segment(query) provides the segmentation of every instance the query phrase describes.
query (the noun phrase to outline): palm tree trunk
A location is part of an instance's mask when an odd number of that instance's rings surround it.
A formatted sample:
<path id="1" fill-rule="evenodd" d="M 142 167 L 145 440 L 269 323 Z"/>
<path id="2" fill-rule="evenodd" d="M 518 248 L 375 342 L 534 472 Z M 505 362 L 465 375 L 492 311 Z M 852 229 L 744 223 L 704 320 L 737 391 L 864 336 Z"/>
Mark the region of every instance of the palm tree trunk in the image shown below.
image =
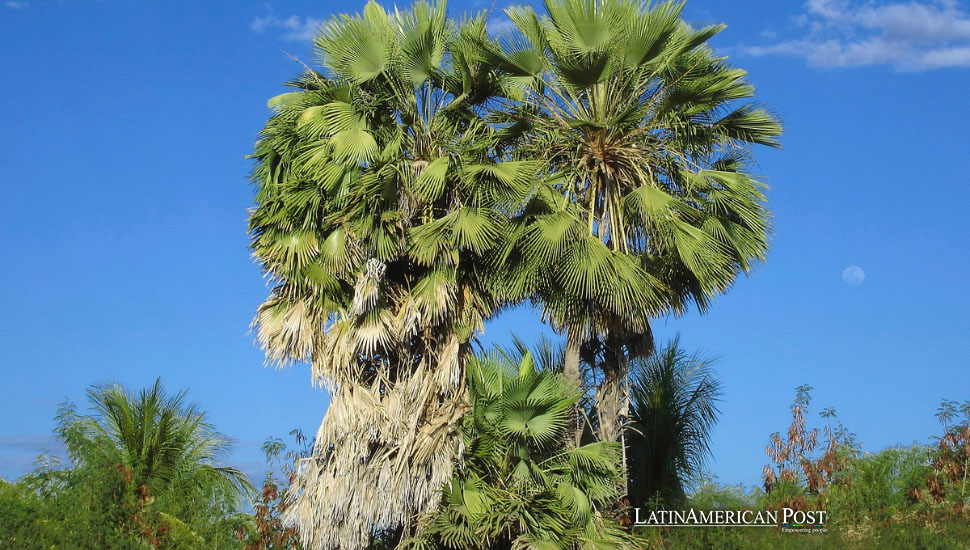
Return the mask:
<path id="1" fill-rule="evenodd" d="M 625 430 L 624 422 L 628 415 L 628 359 L 621 345 L 616 344 L 616 338 L 609 338 L 604 359 L 603 370 L 604 378 L 597 388 L 595 396 L 596 406 L 599 422 L 599 437 L 602 442 L 617 442 L 621 444 L 622 470 L 624 472 L 621 498 L 625 498 L 628 493 L 628 477 L 627 472 Z"/>
<path id="2" fill-rule="evenodd" d="M 604 358 L 602 367 L 604 378 L 597 388 L 595 397 L 598 416 L 600 437 L 601 441 L 618 442 L 622 434 L 622 419 L 627 416 L 626 397 L 626 384 L 628 372 L 628 360 L 620 338 L 615 333 L 607 336 Z"/>
<path id="3" fill-rule="evenodd" d="M 579 367 L 580 357 L 580 349 L 581 345 L 580 338 L 574 331 L 567 330 L 567 340 L 564 355 L 564 368 L 563 372 L 565 376 L 581 385 L 581 372 Z"/>
<path id="4" fill-rule="evenodd" d="M 603 441 L 618 442 L 621 435 L 621 421 L 625 413 L 624 409 L 625 397 L 625 381 L 626 377 L 625 358 L 620 361 L 624 365 L 614 364 L 608 369 L 604 371 L 604 379 L 597 389 L 596 396 L 596 402 L 600 428 L 600 439 Z"/>
<path id="5" fill-rule="evenodd" d="M 567 329 L 567 340 L 564 355 L 564 367 L 563 372 L 565 376 L 576 383 L 578 387 L 583 388 L 580 366 L 580 358 L 581 338 L 575 330 Z M 567 438 L 567 442 L 576 447 L 580 446 L 583 430 L 583 413 L 581 404 L 577 403 L 574 407 L 571 416 Z"/>

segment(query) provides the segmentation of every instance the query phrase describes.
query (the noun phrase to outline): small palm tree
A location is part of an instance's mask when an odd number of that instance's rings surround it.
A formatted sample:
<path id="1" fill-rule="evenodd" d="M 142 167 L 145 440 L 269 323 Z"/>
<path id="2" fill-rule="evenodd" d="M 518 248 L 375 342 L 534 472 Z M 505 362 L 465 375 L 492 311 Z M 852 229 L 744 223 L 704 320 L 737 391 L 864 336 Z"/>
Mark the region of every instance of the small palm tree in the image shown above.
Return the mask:
<path id="1" fill-rule="evenodd" d="M 618 482 L 622 476 L 617 445 L 609 442 L 597 442 L 578 447 L 563 447 L 562 440 L 569 427 L 569 413 L 580 397 L 580 390 L 568 377 L 550 370 L 536 370 L 530 353 L 524 355 L 493 353 L 471 361 L 468 366 L 468 386 L 473 408 L 462 424 L 466 452 L 464 468 L 446 490 L 441 509 L 427 521 L 419 542 L 431 548 L 435 542 L 448 548 L 545 548 L 626 547 L 627 540 L 616 523 L 602 518 L 598 505 L 618 498 Z"/>
<path id="2" fill-rule="evenodd" d="M 673 341 L 647 358 L 632 363 L 631 422 L 626 438 L 629 479 L 629 498 L 633 506 L 642 506 L 652 499 L 658 499 L 668 506 L 676 506 L 684 501 L 687 484 L 700 473 L 703 462 L 709 453 L 709 440 L 718 412 L 716 404 L 721 394 L 721 386 L 710 369 L 716 360 L 696 354 L 689 355 L 679 347 L 679 338 Z"/>
<path id="3" fill-rule="evenodd" d="M 135 491 L 135 516 L 147 511 L 157 512 L 172 530 L 188 532 L 195 527 L 190 525 L 196 517 L 215 517 L 211 512 L 231 512 L 255 491 L 248 477 L 237 468 L 219 465 L 231 449 L 229 440 L 217 432 L 197 406 L 186 403 L 184 391 L 174 395 L 166 394 L 159 378 L 152 387 L 133 395 L 117 384 L 91 387 L 86 394 L 95 414 L 78 417 L 70 407 L 60 416 L 58 434 L 74 463 L 80 468 L 107 468 L 120 472 L 123 479 Z"/>

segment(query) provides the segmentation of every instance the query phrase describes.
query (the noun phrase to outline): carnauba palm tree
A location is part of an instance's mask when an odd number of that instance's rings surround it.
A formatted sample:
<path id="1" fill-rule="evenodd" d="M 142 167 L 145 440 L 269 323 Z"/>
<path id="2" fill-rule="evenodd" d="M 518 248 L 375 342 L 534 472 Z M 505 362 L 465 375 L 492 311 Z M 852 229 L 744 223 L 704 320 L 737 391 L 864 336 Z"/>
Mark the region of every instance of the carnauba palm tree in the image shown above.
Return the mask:
<path id="1" fill-rule="evenodd" d="M 464 465 L 447 488 L 439 510 L 428 517 L 416 540 L 407 541 L 418 547 L 468 549 L 546 548 L 551 549 L 632 547 L 617 522 L 604 518 L 598 507 L 618 497 L 617 482 L 621 476 L 618 444 L 609 442 L 594 442 L 578 447 L 563 447 L 562 440 L 569 427 L 569 413 L 582 393 L 574 381 L 555 371 L 536 369 L 530 353 L 520 356 L 494 352 L 469 362 L 467 370 L 469 392 L 472 409 L 462 422 L 463 439 L 466 449 Z"/>
<path id="2" fill-rule="evenodd" d="M 488 45 L 489 59 L 518 86 L 520 95 L 509 102 L 502 131 L 518 138 L 517 156 L 544 160 L 543 186 L 530 196 L 516 229 L 515 244 L 508 252 L 510 293 L 535 299 L 552 325 L 567 334 L 566 373 L 578 377 L 580 356 L 601 368 L 602 376 L 596 395 L 601 439 L 615 442 L 620 435 L 626 406 L 624 394 L 629 360 L 650 353 L 652 343 L 649 321 L 651 317 L 685 312 L 692 302 L 702 311 L 755 262 L 765 259 L 770 229 L 763 184 L 750 171 L 752 145 L 778 146 L 781 126 L 773 116 L 750 100 L 755 92 L 744 71 L 734 67 L 705 44 L 723 25 L 694 29 L 680 19 L 683 4 L 667 2 L 650 5 L 638 0 L 545 0 L 547 15 L 539 15 L 530 7 L 513 7 L 505 10 L 515 29 Z"/>
<path id="3" fill-rule="evenodd" d="M 660 500 L 668 509 L 684 504 L 688 484 L 700 474 L 703 463 L 709 453 L 709 439 L 718 414 L 717 403 L 721 395 L 721 386 L 711 369 L 715 360 L 696 353 L 689 354 L 679 347 L 679 337 L 646 358 L 639 358 L 631 363 L 631 422 L 626 437 L 629 483 L 629 498 L 633 506 L 646 506 L 652 500 Z"/>
<path id="4" fill-rule="evenodd" d="M 500 306 L 494 251 L 510 233 L 508 218 L 535 186 L 536 162 L 509 159 L 508 144 L 489 121 L 489 104 L 511 87 L 508 77 L 496 74 L 484 60 L 485 16 L 456 21 L 447 17 L 444 4 L 415 3 L 409 10 L 388 12 L 372 1 L 357 16 L 338 15 L 322 25 L 314 41 L 322 70 L 307 69 L 292 85 L 296 90 L 269 100 L 274 111 L 256 146 L 252 179 L 257 189 L 250 225 L 254 255 L 274 285 L 269 298 L 260 306 L 253 324 L 269 361 L 282 365 L 301 360 L 311 363 L 314 380 L 328 388 L 332 399 L 315 439 L 314 456 L 303 462 L 294 489 L 295 503 L 287 512 L 311 548 L 362 548 L 377 531 L 412 528 L 411 518 L 436 506 L 462 447 L 457 428 L 467 409 L 464 368 L 474 335 Z"/>

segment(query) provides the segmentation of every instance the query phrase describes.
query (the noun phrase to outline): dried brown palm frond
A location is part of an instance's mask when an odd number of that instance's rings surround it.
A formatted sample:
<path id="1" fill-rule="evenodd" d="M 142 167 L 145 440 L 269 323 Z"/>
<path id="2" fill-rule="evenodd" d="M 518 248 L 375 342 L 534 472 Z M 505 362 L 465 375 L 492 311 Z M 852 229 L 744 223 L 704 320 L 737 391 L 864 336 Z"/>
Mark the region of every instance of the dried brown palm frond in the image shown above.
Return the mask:
<path id="1" fill-rule="evenodd" d="M 287 512 L 287 518 L 299 527 L 303 539 L 309 548 L 362 548 L 367 546 L 374 531 L 402 526 L 410 529 L 410 519 L 438 506 L 442 487 L 451 479 L 453 466 L 463 449 L 456 425 L 467 409 L 462 385 L 447 383 L 452 376 L 446 364 L 458 365 L 456 360 L 423 366 L 395 383 L 379 378 L 369 387 L 354 384 L 335 389 L 330 406 L 317 434 L 314 457 L 302 463 L 293 488 L 295 503 Z"/>
<path id="2" fill-rule="evenodd" d="M 451 479 L 452 469 L 462 450 L 456 425 L 467 409 L 464 384 L 464 357 L 468 352 L 468 342 L 451 329 L 456 316 L 455 301 L 443 295 L 434 315 L 423 315 L 411 294 L 406 293 L 393 281 L 382 282 L 381 300 L 353 299 L 360 307 L 312 334 L 312 345 L 292 335 L 285 322 L 274 322 L 278 317 L 315 316 L 305 302 L 264 307 L 257 319 L 261 337 L 266 336 L 268 350 L 278 342 L 285 346 L 279 354 L 311 348 L 314 379 L 330 391 L 332 400 L 315 439 L 313 456 L 302 463 L 291 490 L 294 503 L 284 519 L 297 526 L 309 548 L 365 548 L 375 529 L 409 528 L 411 519 L 438 506 L 442 486 Z M 372 275 L 385 269 L 372 263 L 367 270 Z M 358 293 L 372 293 L 368 285 L 357 285 Z M 448 322 L 435 323 L 443 311 Z M 284 313 L 272 313 L 272 307 L 284 308 Z M 299 319 L 295 327 L 311 322 Z M 475 323 L 479 329 L 483 321 L 479 316 Z M 389 304 L 388 296 L 399 299 Z"/>
<path id="3" fill-rule="evenodd" d="M 292 297 L 288 298 L 278 292 L 274 292 L 259 308 L 251 326 L 257 331 L 257 339 L 268 363 L 284 366 L 294 361 L 308 360 L 312 354 L 316 335 L 319 329 L 319 323 L 314 319 L 306 300 Z"/>
<path id="4" fill-rule="evenodd" d="M 296 337 L 288 324 L 274 320 L 293 318 L 291 325 L 302 326 L 320 318 L 311 299 L 267 307 L 257 318 L 260 338 L 265 337 L 268 350 L 279 343 L 282 354 L 310 349 L 314 379 L 329 390 L 332 400 L 316 437 L 313 456 L 302 463 L 291 490 L 294 503 L 284 518 L 297 526 L 308 548 L 364 548 L 376 530 L 412 527 L 411 520 L 438 506 L 442 487 L 451 479 L 453 466 L 463 450 L 457 424 L 468 408 L 464 383 L 464 359 L 469 352 L 469 331 L 460 329 L 467 323 L 479 331 L 485 321 L 476 306 L 487 312 L 487 300 L 476 298 L 476 290 L 450 280 L 440 282 L 425 295 L 408 291 L 396 272 L 386 278 L 387 266 L 371 259 L 362 269 L 350 307 L 308 340 L 301 331 Z M 272 307 L 283 308 L 283 313 L 273 313 Z"/>

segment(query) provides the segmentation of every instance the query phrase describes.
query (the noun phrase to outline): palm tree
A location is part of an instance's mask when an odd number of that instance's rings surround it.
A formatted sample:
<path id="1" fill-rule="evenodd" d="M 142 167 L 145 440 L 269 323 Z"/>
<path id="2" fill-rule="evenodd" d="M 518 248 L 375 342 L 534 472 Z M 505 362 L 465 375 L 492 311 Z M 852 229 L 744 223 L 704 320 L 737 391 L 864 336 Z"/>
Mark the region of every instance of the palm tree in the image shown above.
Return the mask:
<path id="1" fill-rule="evenodd" d="M 466 409 L 464 362 L 471 352 L 471 339 L 503 304 L 496 276 L 496 249 L 509 233 L 508 216 L 532 190 L 537 162 L 508 160 L 509 145 L 488 120 L 489 104 L 511 86 L 486 65 L 481 43 L 486 36 L 484 15 L 457 22 L 446 17 L 445 4 L 416 3 L 410 10 L 388 13 L 371 1 L 360 15 L 336 17 L 323 24 L 314 40 L 323 71 L 308 70 L 291 85 L 297 90 L 269 100 L 274 112 L 256 146 L 253 180 L 258 189 L 250 224 L 254 254 L 276 286 L 253 322 L 270 363 L 311 362 L 314 379 L 328 388 L 332 399 L 315 441 L 314 457 L 303 463 L 294 489 L 295 503 L 287 512 L 309 546 L 355 548 L 366 546 L 374 532 L 410 526 L 412 516 L 436 506 L 460 450 L 458 424 Z"/>
<path id="2" fill-rule="evenodd" d="M 429 517 L 419 539 L 407 541 L 425 547 L 509 549 L 514 548 L 615 548 L 632 547 L 617 524 L 602 517 L 597 507 L 618 497 L 618 481 L 621 476 L 617 444 L 607 442 L 595 442 L 575 448 L 564 448 L 560 442 L 569 425 L 569 412 L 581 396 L 580 389 L 567 377 L 549 370 L 536 370 L 530 353 L 493 353 L 470 361 L 467 372 L 472 411 L 462 422 L 466 452 L 464 466 L 447 489 L 440 509 Z"/>
<path id="3" fill-rule="evenodd" d="M 747 101 L 755 93 L 742 70 L 733 67 L 704 44 L 723 28 L 722 24 L 694 30 L 680 19 L 683 3 L 663 2 L 650 7 L 637 0 L 546 0 L 547 17 L 524 6 L 505 10 L 516 30 L 488 49 L 499 70 L 521 85 L 521 99 L 509 108 L 507 132 L 520 138 L 519 156 L 546 160 L 544 186 L 530 197 L 512 253 L 509 285 L 517 294 L 530 296 L 542 306 L 545 318 L 567 335 L 567 373 L 578 378 L 580 357 L 598 365 L 604 374 L 596 394 L 601 439 L 614 442 L 620 436 L 626 401 L 623 397 L 629 361 L 651 352 L 650 317 L 684 313 L 691 302 L 704 312 L 714 297 L 728 289 L 740 273 L 747 273 L 753 262 L 765 259 L 770 224 L 762 184 L 748 170 L 752 145 L 778 146 L 781 124 L 764 109 Z"/>
<path id="4" fill-rule="evenodd" d="M 157 513 L 175 536 L 183 535 L 192 540 L 199 538 L 192 530 L 209 528 L 194 521 L 197 517 L 216 518 L 219 513 L 234 511 L 243 500 L 252 496 L 255 491 L 248 477 L 236 468 L 219 465 L 231 448 L 229 440 L 217 433 L 198 406 L 185 403 L 186 392 L 167 395 L 158 379 L 150 389 L 143 389 L 136 397 L 117 384 L 91 387 L 86 394 L 95 412 L 93 416 L 77 416 L 70 407 L 61 415 L 57 432 L 74 464 L 82 469 L 108 468 L 108 474 L 116 470 L 134 491 L 136 499 L 132 517 L 139 517 L 147 511 Z"/>
<path id="5" fill-rule="evenodd" d="M 696 354 L 689 355 L 679 347 L 679 337 L 647 358 L 632 362 L 631 423 L 626 438 L 629 479 L 629 497 L 633 506 L 643 506 L 653 499 L 658 499 L 670 508 L 684 502 L 687 484 L 700 473 L 703 462 L 709 453 L 708 443 L 718 412 L 716 404 L 721 394 L 721 386 L 710 369 L 716 360 Z"/>

